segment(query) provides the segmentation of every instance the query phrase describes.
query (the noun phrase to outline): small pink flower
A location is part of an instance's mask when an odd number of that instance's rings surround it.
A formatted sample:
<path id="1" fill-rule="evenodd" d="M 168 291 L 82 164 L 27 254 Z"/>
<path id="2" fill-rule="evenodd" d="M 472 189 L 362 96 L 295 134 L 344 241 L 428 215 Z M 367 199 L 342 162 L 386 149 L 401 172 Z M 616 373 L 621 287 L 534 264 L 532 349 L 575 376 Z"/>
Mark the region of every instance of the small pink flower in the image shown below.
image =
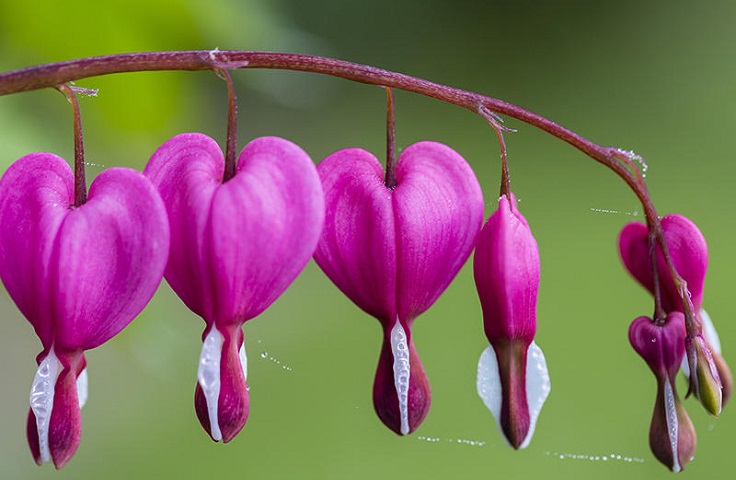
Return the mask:
<path id="1" fill-rule="evenodd" d="M 486 406 L 491 410 L 504 437 L 515 448 L 525 448 L 531 440 L 540 411 L 550 391 L 549 375 L 543 353 L 533 340 L 536 332 L 536 307 L 540 276 L 540 263 L 537 245 L 527 222 L 518 210 L 514 194 L 500 196 L 498 208 L 482 228 L 475 248 L 474 263 L 475 281 L 483 311 L 484 329 L 490 345 L 481 356 L 478 367 L 477 389 Z"/>
<path id="2" fill-rule="evenodd" d="M 406 148 L 397 160 L 395 189 L 385 186 L 383 169 L 377 159 L 367 151 L 355 148 L 339 151 L 327 157 L 318 167 L 325 193 L 327 214 L 324 229 L 314 257 L 317 263 L 338 288 L 360 308 L 380 321 L 384 331 L 383 342 L 373 388 L 374 406 L 379 417 L 392 430 L 401 436 L 413 432 L 427 415 L 431 400 L 429 384 L 412 339 L 412 325 L 415 319 L 433 304 L 453 279 L 470 254 L 482 222 L 483 210 L 482 192 L 473 171 L 461 156 L 447 146 L 433 142 L 420 142 Z"/>
<path id="3" fill-rule="evenodd" d="M 86 203 L 74 208 L 74 175 L 64 160 L 50 153 L 35 153 L 21 158 L 6 171 L 0 182 L 0 276 L 14 302 L 33 326 L 43 345 L 43 351 L 36 357 L 39 365 L 31 391 L 27 430 L 30 448 L 37 463 L 52 461 L 58 469 L 68 462 L 78 447 L 81 435 L 81 407 L 86 399 L 86 362 L 83 352 L 105 343 L 129 324 L 146 305 L 160 283 L 169 247 L 169 235 L 164 205 L 150 181 L 137 171 L 121 168 L 104 170 L 92 183 Z"/>
<path id="4" fill-rule="evenodd" d="M 696 432 L 677 394 L 675 381 L 678 370 L 685 354 L 685 327 L 683 314 L 674 310 L 668 314 L 663 325 L 657 325 L 649 317 L 639 317 L 632 322 L 629 331 L 629 339 L 632 346 L 647 363 L 657 379 L 657 393 L 649 436 L 650 447 L 656 458 L 674 472 L 682 470 L 693 457 L 696 446 Z"/>
<path id="5" fill-rule="evenodd" d="M 195 409 L 202 425 L 214 441 L 230 442 L 245 425 L 249 411 L 249 400 L 246 383 L 247 367 L 242 324 L 262 312 L 277 299 L 302 270 L 311 257 L 320 233 L 324 217 L 324 199 L 314 164 L 304 151 L 289 141 L 274 137 L 261 137 L 250 142 L 240 154 L 235 175 L 223 183 L 224 161 L 222 152 L 214 140 L 202 134 L 190 133 L 176 136 L 165 143 L 154 153 L 145 170 L 161 194 L 168 214 L 172 240 L 165 278 L 184 303 L 207 323 L 203 338 L 195 397 Z"/>

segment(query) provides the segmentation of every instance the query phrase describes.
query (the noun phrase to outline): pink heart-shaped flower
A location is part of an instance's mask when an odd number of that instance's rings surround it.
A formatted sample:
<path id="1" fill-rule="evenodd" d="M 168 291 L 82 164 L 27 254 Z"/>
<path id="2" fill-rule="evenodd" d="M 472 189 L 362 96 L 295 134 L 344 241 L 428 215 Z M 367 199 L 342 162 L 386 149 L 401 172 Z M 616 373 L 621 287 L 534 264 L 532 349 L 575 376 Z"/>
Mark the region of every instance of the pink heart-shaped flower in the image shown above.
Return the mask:
<path id="1" fill-rule="evenodd" d="M 481 189 L 471 168 L 460 155 L 445 145 L 433 142 L 421 142 L 404 149 L 396 164 L 396 187 L 392 189 L 385 186 L 382 166 L 373 155 L 361 149 L 341 150 L 327 157 L 318 167 L 324 190 L 327 214 L 324 229 L 314 257 L 317 263 L 338 288 L 362 309 L 379 320 L 384 330 L 384 342 L 374 385 L 374 405 L 379 416 L 389 428 L 400 434 L 406 434 L 416 429 L 428 412 L 431 392 L 411 337 L 411 327 L 415 318 L 428 309 L 446 288 L 468 258 L 483 221 L 483 202 Z"/>
<path id="2" fill-rule="evenodd" d="M 661 225 L 673 263 L 679 274 L 686 280 L 695 312 L 701 310 L 703 299 L 703 291 L 708 259 L 707 245 L 704 237 L 696 225 L 686 217 L 678 214 L 669 214 L 661 218 Z M 649 255 L 648 231 L 645 224 L 638 222 L 631 222 L 622 229 L 619 238 L 619 250 L 623 263 L 632 276 L 649 291 L 653 293 L 653 282 L 652 267 Z M 673 281 L 659 246 L 657 246 L 657 269 L 662 288 L 662 303 L 666 312 L 675 311 L 683 312 L 682 300 L 679 292 Z"/>
<path id="3" fill-rule="evenodd" d="M 190 133 L 176 136 L 165 143 L 154 153 L 145 170 L 161 194 L 167 209 L 172 241 L 165 277 L 173 289 L 190 309 L 206 321 L 195 404 L 201 423 L 214 440 L 230 441 L 244 426 L 248 412 L 248 398 L 245 381 L 242 324 L 265 310 L 299 274 L 313 254 L 324 221 L 324 198 L 314 164 L 304 151 L 289 141 L 274 137 L 257 138 L 247 145 L 239 156 L 236 174 L 223 184 L 224 161 L 222 151 L 214 140 L 202 134 Z"/>
<path id="4" fill-rule="evenodd" d="M 70 459 L 77 447 L 81 430 L 75 380 L 81 373 L 85 363 L 82 352 L 100 345 L 121 331 L 144 308 L 160 283 L 169 248 L 169 235 L 164 206 L 152 183 L 140 173 L 130 169 L 114 168 L 103 171 L 92 184 L 85 204 L 74 208 L 74 175 L 64 159 L 49 153 L 36 153 L 21 158 L 6 171 L 0 183 L 0 277 L 17 306 L 33 326 L 45 348 L 38 358 L 39 365 L 50 357 L 48 368 L 56 369 L 59 383 L 37 391 L 36 402 L 53 401 L 53 411 L 46 412 L 50 427 L 48 439 L 38 439 L 35 422 L 29 422 L 29 437 L 36 462 L 52 459 L 58 468 Z M 32 446 L 40 443 L 50 445 L 50 451 L 42 452 Z M 73 417 L 58 412 L 76 412 Z"/>

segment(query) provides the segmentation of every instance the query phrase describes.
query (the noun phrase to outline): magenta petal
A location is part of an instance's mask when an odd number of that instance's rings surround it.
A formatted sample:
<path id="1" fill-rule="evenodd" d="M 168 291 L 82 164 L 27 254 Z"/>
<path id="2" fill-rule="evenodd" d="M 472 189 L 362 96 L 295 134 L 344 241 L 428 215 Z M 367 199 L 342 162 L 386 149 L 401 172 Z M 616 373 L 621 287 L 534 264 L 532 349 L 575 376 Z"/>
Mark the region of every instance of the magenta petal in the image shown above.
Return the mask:
<path id="1" fill-rule="evenodd" d="M 679 274 L 686 280 L 695 311 L 699 311 L 702 305 L 704 283 L 708 259 L 707 245 L 704 237 L 696 225 L 684 216 L 676 214 L 668 214 L 661 219 L 661 226 L 674 264 Z M 648 232 L 645 225 L 637 222 L 632 222 L 625 226 L 619 237 L 619 250 L 624 264 L 635 279 L 651 292 L 654 288 L 649 253 Z M 672 280 L 662 254 L 658 247 L 657 263 L 659 275 L 663 288 L 662 300 L 665 311 L 683 311 L 681 298 Z"/>
<path id="2" fill-rule="evenodd" d="M 673 382 L 685 354 L 685 320 L 683 314 L 679 312 L 673 312 L 668 314 L 664 325 L 657 325 L 648 317 L 639 317 L 632 322 L 629 331 L 629 339 L 632 346 L 645 361 L 658 378 L 670 378 Z"/>
<path id="3" fill-rule="evenodd" d="M 425 141 L 408 146 L 400 155 L 396 169 L 397 185 L 393 193 L 393 203 L 396 221 L 398 270 L 397 275 L 397 307 L 399 318 L 408 322 L 428 309 L 447 287 L 465 262 L 473 249 L 483 220 L 483 199 L 481 189 L 471 168 L 459 154 L 443 144 Z"/>
<path id="4" fill-rule="evenodd" d="M 57 326 L 56 347 L 91 349 L 102 344 L 120 332 L 148 303 L 160 283 L 167 258 L 169 243 L 168 225 L 163 204 L 152 183 L 139 172 L 129 169 L 113 168 L 103 171 L 92 183 L 86 203 L 70 213 L 59 230 L 55 259 L 58 263 L 56 303 L 56 314 L 60 317 L 67 316 L 68 320 Z"/>
<path id="5" fill-rule="evenodd" d="M 392 206 L 392 191 L 385 186 L 383 170 L 377 159 L 365 150 L 355 148 L 337 151 L 319 163 L 318 170 L 325 194 L 326 220 L 314 257 L 319 266 L 340 290 L 363 310 L 387 324 L 396 319 L 396 286 L 397 282 L 396 247 L 396 231 Z"/>
<path id="6" fill-rule="evenodd" d="M 305 152 L 291 142 L 275 137 L 263 137 L 253 141 L 241 152 L 236 176 L 222 184 L 224 164 L 222 153 L 215 141 L 202 134 L 181 134 L 166 142 L 153 155 L 145 171 L 160 191 L 168 212 L 172 239 L 169 260 L 165 275 L 168 282 L 189 308 L 210 322 L 243 322 L 260 314 L 285 290 L 307 263 L 315 248 L 324 218 L 324 206 L 320 183 L 313 164 Z"/>
<path id="7" fill-rule="evenodd" d="M 59 350 L 85 350 L 100 345 L 122 330 L 147 304 L 160 282 L 168 250 L 168 228 L 163 204 L 150 182 L 140 173 L 130 169 L 114 168 L 102 172 L 92 184 L 87 203 L 73 209 L 73 174 L 64 160 L 51 154 L 39 153 L 21 158 L 7 170 L 0 186 L 0 220 L 3 226 L 0 236 L 0 276 L 20 310 L 34 326 L 46 350 L 53 344 Z"/>
<path id="8" fill-rule="evenodd" d="M 0 278 L 24 317 L 32 324 L 45 349 L 49 349 L 53 343 L 52 282 L 50 265 L 56 236 L 61 224 L 68 214 L 74 202 L 73 176 L 67 163 L 61 158 L 50 153 L 35 153 L 23 157 L 9 167 L 0 181 L 0 267 Z"/>
<path id="9" fill-rule="evenodd" d="M 536 312 L 537 296 L 540 280 L 540 262 L 537 244 L 526 221 L 517 209 L 515 198 L 512 193 L 510 199 L 505 195 L 500 197 L 498 209 L 491 215 L 482 229 L 476 245 L 474 259 L 474 273 L 476 285 L 483 310 L 485 332 L 491 344 L 496 347 L 497 342 L 522 341 L 524 353 L 536 334 Z"/>

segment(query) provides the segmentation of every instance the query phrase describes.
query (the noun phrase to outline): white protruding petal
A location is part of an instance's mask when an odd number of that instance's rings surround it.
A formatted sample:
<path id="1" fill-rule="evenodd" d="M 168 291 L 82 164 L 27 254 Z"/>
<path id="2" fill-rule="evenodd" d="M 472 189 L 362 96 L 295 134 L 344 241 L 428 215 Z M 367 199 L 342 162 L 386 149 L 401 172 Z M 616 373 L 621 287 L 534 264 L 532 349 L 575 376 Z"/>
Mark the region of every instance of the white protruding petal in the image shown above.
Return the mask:
<path id="1" fill-rule="evenodd" d="M 541 409 L 551 390 L 551 384 L 545 358 L 542 351 L 535 342 L 532 342 L 527 351 L 526 384 L 526 392 L 530 421 L 529 429 L 527 435 L 519 448 L 527 447 L 532 438 Z M 498 367 L 497 357 L 493 348 L 489 346 L 481 354 L 478 365 L 477 384 L 477 390 L 480 397 L 495 419 L 498 428 L 507 444 L 509 444 L 506 438 L 500 423 L 503 392 Z"/>
<path id="2" fill-rule="evenodd" d="M 675 398 L 669 379 L 666 379 L 664 387 L 664 398 L 665 414 L 669 439 L 672 451 L 673 460 L 673 464 L 671 468 L 673 472 L 679 472 L 681 469 L 678 457 L 678 422 Z"/>
<path id="3" fill-rule="evenodd" d="M 405 435 L 409 433 L 408 409 L 408 397 L 410 374 L 410 368 L 409 351 L 406 333 L 397 320 L 391 332 L 391 346 L 394 359 L 393 368 L 395 388 L 399 402 L 399 407 L 401 422 L 401 434 Z"/>
<path id="4" fill-rule="evenodd" d="M 222 435 L 219 427 L 218 412 L 218 405 L 220 389 L 220 363 L 224 338 L 220 332 L 213 326 L 203 342 L 197 373 L 198 382 L 201 387 L 207 403 L 211 437 L 216 441 L 221 441 Z"/>
<path id="5" fill-rule="evenodd" d="M 502 402 L 502 387 L 498 367 L 497 358 L 493 347 L 489 345 L 482 353 L 478 362 L 477 379 L 477 391 L 480 397 L 493 416 L 505 442 L 510 445 L 504 434 L 500 423 Z"/>
<path id="6" fill-rule="evenodd" d="M 711 319 L 705 310 L 701 309 L 699 313 L 702 326 L 702 330 L 703 336 L 715 353 L 721 355 L 721 343 L 717 332 Z M 684 375 L 689 378 L 690 374 L 688 359 L 685 355 L 681 364 L 681 369 Z"/>
<path id="7" fill-rule="evenodd" d="M 49 425 L 53 407 L 56 381 L 63 367 L 54 352 L 52 347 L 48 354 L 40 364 L 34 377 L 30 393 L 30 406 L 34 414 L 36 421 L 36 425 L 39 438 L 39 449 L 42 462 L 47 462 L 51 461 L 51 457 L 48 439 L 49 429 Z"/>
<path id="8" fill-rule="evenodd" d="M 245 349 L 245 341 L 241 346 L 239 350 L 239 358 L 243 372 L 244 376 L 244 379 L 247 380 L 248 368 L 247 357 Z"/>
<path id="9" fill-rule="evenodd" d="M 88 376 L 86 366 L 77 378 L 76 384 L 78 396 L 78 401 L 80 410 L 83 408 L 87 401 L 88 397 Z"/>
<path id="10" fill-rule="evenodd" d="M 530 421 L 529 431 L 520 448 L 524 448 L 528 445 L 532 438 L 541 409 L 549 394 L 551 389 L 551 384 L 545 357 L 541 349 L 533 340 L 527 352 L 526 385 L 527 400 L 529 409 Z"/>

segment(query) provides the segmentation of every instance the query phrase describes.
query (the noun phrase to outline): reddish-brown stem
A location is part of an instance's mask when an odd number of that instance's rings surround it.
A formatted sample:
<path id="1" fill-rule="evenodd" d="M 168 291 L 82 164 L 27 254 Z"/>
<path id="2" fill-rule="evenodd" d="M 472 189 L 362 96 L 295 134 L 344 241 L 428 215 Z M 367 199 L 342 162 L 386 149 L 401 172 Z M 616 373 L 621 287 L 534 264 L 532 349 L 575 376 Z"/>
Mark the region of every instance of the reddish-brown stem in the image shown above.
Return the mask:
<path id="1" fill-rule="evenodd" d="M 227 124 L 225 162 L 223 177 L 223 183 L 228 181 L 235 175 L 237 166 L 237 100 L 231 75 L 227 69 L 222 69 L 216 68 L 216 73 L 224 79 L 227 85 L 228 95 L 228 119 Z"/>
<path id="2" fill-rule="evenodd" d="M 79 207 L 86 202 L 87 194 L 87 189 L 85 172 L 84 149 L 80 107 L 74 89 L 67 84 L 61 84 L 56 87 L 60 92 L 66 96 L 72 106 L 73 112 L 74 148 L 74 170 L 75 182 L 74 186 L 75 200 L 74 206 Z"/>
<path id="3" fill-rule="evenodd" d="M 513 131 L 501 125 L 502 120 L 492 112 L 483 107 L 481 108 L 479 113 L 484 117 L 494 130 L 499 144 L 502 167 L 500 190 L 499 196 L 508 196 L 511 190 L 510 187 L 510 181 L 507 158 L 507 150 L 503 133 L 506 131 Z"/>
<path id="4" fill-rule="evenodd" d="M 56 86 L 72 81 L 102 75 L 140 71 L 181 70 L 201 70 L 243 68 L 259 68 L 293 70 L 334 76 L 357 82 L 404 90 L 431 97 L 469 110 L 477 114 L 491 112 L 495 115 L 505 115 L 536 127 L 565 142 L 612 170 L 632 189 L 642 205 L 650 233 L 658 239 L 676 284 L 680 285 L 684 283 L 674 268 L 669 257 L 657 214 L 638 169 L 627 153 L 613 147 L 601 146 L 558 124 L 540 115 L 518 106 L 495 98 L 439 84 L 415 77 L 370 66 L 324 57 L 286 53 L 225 50 L 202 51 L 148 52 L 102 56 L 34 66 L 0 74 L 0 95 L 9 94 Z"/>
<path id="5" fill-rule="evenodd" d="M 387 98 L 386 129 L 386 161 L 385 184 L 387 188 L 392 189 L 396 187 L 396 175 L 395 171 L 396 165 L 396 138 L 395 113 L 393 92 L 390 87 L 385 87 Z"/>
<path id="6" fill-rule="evenodd" d="M 657 263 L 657 257 L 656 253 L 657 247 L 657 241 L 654 235 L 650 233 L 648 236 L 649 254 L 650 263 L 652 271 L 653 285 L 653 293 L 655 301 L 655 309 L 653 317 L 654 323 L 660 326 L 664 326 L 665 322 L 665 316 L 662 304 L 661 285 Z"/>

